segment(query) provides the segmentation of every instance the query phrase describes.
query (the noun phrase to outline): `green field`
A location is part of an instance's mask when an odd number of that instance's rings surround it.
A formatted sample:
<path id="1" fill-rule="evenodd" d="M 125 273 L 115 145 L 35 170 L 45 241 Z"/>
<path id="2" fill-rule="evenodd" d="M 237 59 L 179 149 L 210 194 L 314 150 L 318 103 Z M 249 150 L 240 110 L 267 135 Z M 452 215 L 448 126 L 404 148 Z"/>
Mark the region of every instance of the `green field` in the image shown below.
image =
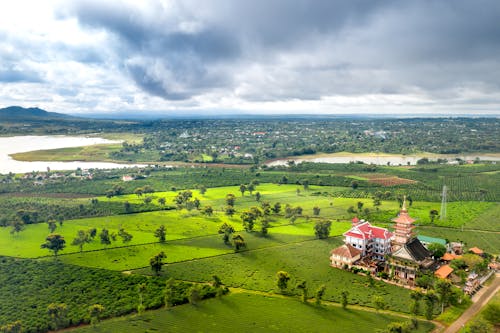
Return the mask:
<path id="1" fill-rule="evenodd" d="M 385 328 L 390 322 L 403 322 L 409 319 L 391 314 L 370 312 L 351 309 L 345 309 L 335 306 L 325 306 L 319 307 L 308 304 L 304 304 L 294 299 L 283 298 L 244 293 L 234 293 L 220 299 L 213 299 L 201 302 L 194 306 L 189 304 L 180 306 L 167 310 L 159 310 L 148 312 L 142 315 L 128 316 L 103 322 L 94 327 L 89 326 L 75 329 L 74 333 L 95 332 L 148 332 L 272 332 L 330 332 L 335 331 L 348 333 L 367 332 Z M 435 326 L 427 322 L 419 322 L 419 329 L 413 332 L 429 332 Z"/>

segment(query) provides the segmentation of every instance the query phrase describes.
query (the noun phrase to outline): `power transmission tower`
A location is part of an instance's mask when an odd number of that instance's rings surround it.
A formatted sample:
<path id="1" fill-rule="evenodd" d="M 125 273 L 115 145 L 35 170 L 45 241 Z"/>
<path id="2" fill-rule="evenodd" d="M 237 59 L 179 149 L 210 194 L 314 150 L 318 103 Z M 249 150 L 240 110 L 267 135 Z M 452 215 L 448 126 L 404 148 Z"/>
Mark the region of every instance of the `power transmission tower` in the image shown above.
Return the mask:
<path id="1" fill-rule="evenodd" d="M 443 185 L 442 195 L 442 199 L 440 215 L 440 220 L 445 220 L 447 216 L 446 217 L 447 213 L 446 209 L 447 207 L 447 189 L 446 185 Z"/>

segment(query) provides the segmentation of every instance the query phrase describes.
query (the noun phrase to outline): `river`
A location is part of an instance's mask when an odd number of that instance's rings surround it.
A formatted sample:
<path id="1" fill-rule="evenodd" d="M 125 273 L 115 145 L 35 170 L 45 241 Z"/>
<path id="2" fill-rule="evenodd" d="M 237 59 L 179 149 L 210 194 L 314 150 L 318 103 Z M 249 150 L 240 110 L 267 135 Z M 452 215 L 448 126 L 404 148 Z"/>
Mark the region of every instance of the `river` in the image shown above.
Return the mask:
<path id="1" fill-rule="evenodd" d="M 12 154 L 31 151 L 75 147 L 86 146 L 98 144 L 107 144 L 121 142 L 94 137 L 55 136 L 54 136 L 16 136 L 12 137 L 0 137 L 0 174 L 8 174 L 9 172 L 18 173 L 23 173 L 35 171 L 46 171 L 48 167 L 51 170 L 76 170 L 77 168 L 86 169 L 96 168 L 97 169 L 104 169 L 140 166 L 135 164 L 121 164 L 106 162 L 84 162 L 80 161 L 66 162 L 34 161 L 35 162 L 18 161 L 13 159 L 8 155 Z"/>
<path id="2" fill-rule="evenodd" d="M 474 160 L 477 158 L 480 160 L 500 162 L 500 154 L 477 154 L 455 155 L 433 154 L 405 155 L 391 154 L 359 153 L 360 154 L 348 153 L 336 153 L 334 154 L 324 154 L 317 156 L 311 156 L 293 157 L 274 160 L 266 163 L 269 166 L 282 166 L 287 165 L 289 161 L 293 161 L 296 163 L 306 162 L 321 163 L 348 163 L 360 161 L 367 164 L 386 165 L 391 165 L 395 166 L 402 165 L 416 165 L 417 161 L 425 157 L 432 161 L 436 161 L 438 159 L 445 159 L 452 163 L 458 158 L 465 161 Z"/>

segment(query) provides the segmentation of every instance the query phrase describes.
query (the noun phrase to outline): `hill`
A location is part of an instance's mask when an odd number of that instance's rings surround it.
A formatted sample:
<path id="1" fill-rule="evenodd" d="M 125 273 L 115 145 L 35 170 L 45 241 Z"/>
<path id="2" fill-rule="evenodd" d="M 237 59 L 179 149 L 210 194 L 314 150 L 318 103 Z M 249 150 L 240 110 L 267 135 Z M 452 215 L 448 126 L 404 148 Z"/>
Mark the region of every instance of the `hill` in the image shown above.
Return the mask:
<path id="1" fill-rule="evenodd" d="M 48 112 L 42 109 L 38 108 L 25 108 L 18 106 L 11 106 L 0 109 L 0 120 L 39 120 L 64 119 L 70 119 L 75 117 L 59 113 L 52 112 Z"/>

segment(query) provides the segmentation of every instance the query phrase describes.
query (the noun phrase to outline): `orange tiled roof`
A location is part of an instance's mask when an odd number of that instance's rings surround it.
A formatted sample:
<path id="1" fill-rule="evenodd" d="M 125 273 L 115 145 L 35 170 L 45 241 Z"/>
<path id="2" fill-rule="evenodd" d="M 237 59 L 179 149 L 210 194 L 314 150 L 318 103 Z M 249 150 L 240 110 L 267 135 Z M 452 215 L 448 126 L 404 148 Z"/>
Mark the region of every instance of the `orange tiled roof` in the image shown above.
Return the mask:
<path id="1" fill-rule="evenodd" d="M 438 277 L 438 278 L 445 279 L 453 272 L 453 268 L 452 268 L 448 265 L 444 265 L 434 272 L 434 275 Z"/>
<path id="2" fill-rule="evenodd" d="M 484 253 L 483 250 L 480 249 L 476 247 L 472 247 L 474 248 L 470 248 L 469 251 L 475 253 L 473 254 L 482 255 Z"/>
<path id="3" fill-rule="evenodd" d="M 355 248 L 349 244 L 345 244 L 333 250 L 332 249 L 331 254 L 335 254 L 345 258 L 351 258 L 351 259 L 361 254 L 361 250 Z"/>

